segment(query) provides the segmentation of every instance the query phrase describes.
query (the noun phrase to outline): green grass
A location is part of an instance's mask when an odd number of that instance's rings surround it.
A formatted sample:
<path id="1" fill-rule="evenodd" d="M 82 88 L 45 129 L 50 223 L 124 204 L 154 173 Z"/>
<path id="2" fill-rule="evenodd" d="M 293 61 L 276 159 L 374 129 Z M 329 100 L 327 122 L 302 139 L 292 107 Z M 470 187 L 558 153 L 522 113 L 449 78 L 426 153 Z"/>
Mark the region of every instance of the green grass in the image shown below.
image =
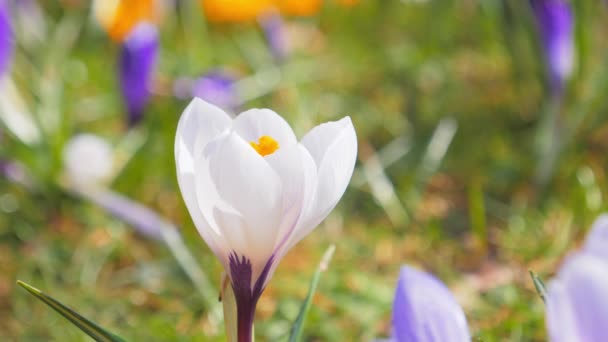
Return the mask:
<path id="1" fill-rule="evenodd" d="M 578 67 L 560 107 L 569 135 L 549 182 L 544 188 L 535 183 L 540 123 L 549 104 L 541 54 L 525 3 L 490 1 L 363 1 L 356 7 L 342 8 L 329 1 L 317 18 L 289 19 L 295 51 L 283 66 L 275 66 L 257 25 L 207 25 L 194 3 L 188 2 L 178 16 L 171 13 L 161 26 L 162 46 L 157 89 L 142 125 L 127 136 L 116 77 L 115 60 L 118 50 L 90 20 L 87 7 L 50 5 L 45 8 L 48 39 L 18 44 L 11 74 L 29 108 L 45 128 L 41 143 L 25 145 L 4 128 L 0 156 L 22 162 L 35 182 L 30 188 L 0 178 L 0 340 L 37 341 L 43 340 L 84 341 L 87 337 L 15 284 L 18 278 L 30 283 L 104 327 L 132 341 L 223 341 L 223 324 L 209 316 L 209 307 L 164 245 L 150 241 L 100 209 L 62 190 L 61 148 L 74 132 L 96 133 L 119 145 L 127 162 L 110 187 L 149 206 L 177 224 L 205 274 L 219 285 L 221 267 L 194 228 L 178 191 L 174 168 L 173 141 L 178 118 L 187 103 L 169 96 L 169 81 L 181 76 L 196 76 L 210 68 L 225 67 L 245 79 L 262 75 L 280 75 L 276 82 L 261 84 L 242 82 L 242 91 L 253 96 L 243 107 L 269 107 L 285 116 L 300 137 L 315 124 L 351 115 L 360 144 L 358 166 L 351 186 L 332 215 L 288 254 L 259 302 L 255 332 L 259 340 L 286 340 L 323 252 L 331 243 L 337 246 L 331 265 L 320 281 L 304 330 L 304 341 L 368 340 L 389 334 L 392 296 L 401 263 L 413 264 L 436 274 L 450 286 L 465 310 L 473 336 L 480 341 L 544 341 L 544 307 L 527 272 L 532 269 L 546 281 L 556 272 L 563 257 L 578 245 L 594 218 L 606 209 L 607 126 L 608 44 L 603 37 L 608 9 L 600 3 L 576 4 Z"/>

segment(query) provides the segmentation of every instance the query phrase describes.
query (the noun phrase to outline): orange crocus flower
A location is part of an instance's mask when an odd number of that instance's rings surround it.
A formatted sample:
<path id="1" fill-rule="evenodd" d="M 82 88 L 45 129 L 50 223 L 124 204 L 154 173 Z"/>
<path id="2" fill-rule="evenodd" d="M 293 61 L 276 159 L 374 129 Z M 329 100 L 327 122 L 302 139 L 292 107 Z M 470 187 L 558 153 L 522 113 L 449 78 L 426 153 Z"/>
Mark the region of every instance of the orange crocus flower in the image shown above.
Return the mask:
<path id="1" fill-rule="evenodd" d="M 273 10 L 279 10 L 281 14 L 285 15 L 300 16 L 308 16 L 316 14 L 320 9 L 323 0 L 200 0 L 205 14 L 209 21 L 216 22 L 242 22 L 253 21 L 263 14 Z"/>
<path id="2" fill-rule="evenodd" d="M 162 5 L 160 0 L 97 0 L 95 4 L 95 13 L 97 18 L 108 34 L 114 41 L 122 41 L 140 22 L 149 22 L 156 23 L 160 18 L 162 10 Z"/>
<path id="3" fill-rule="evenodd" d="M 323 0 L 275 0 L 275 4 L 279 9 L 281 13 L 285 15 L 302 16 L 310 16 L 315 14 L 319 12 Z"/>
<path id="4" fill-rule="evenodd" d="M 359 0 L 338 0 L 338 3 L 343 6 L 349 7 L 357 5 L 359 2 Z"/>
<path id="5" fill-rule="evenodd" d="M 242 22 L 253 21 L 262 14 L 272 9 L 273 7 L 273 0 L 200 0 L 205 14 L 209 21 L 216 22 Z"/>

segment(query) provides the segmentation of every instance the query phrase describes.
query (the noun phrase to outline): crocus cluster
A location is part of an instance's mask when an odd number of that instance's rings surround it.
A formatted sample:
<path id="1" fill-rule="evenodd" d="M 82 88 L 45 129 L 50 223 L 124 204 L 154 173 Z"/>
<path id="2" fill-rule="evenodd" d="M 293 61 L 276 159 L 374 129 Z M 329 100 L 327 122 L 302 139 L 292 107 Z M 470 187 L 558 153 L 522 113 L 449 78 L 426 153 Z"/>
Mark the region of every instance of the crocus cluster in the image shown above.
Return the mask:
<path id="1" fill-rule="evenodd" d="M 551 87 L 553 92 L 559 94 L 572 73 L 574 62 L 573 30 L 574 22 L 571 6 L 566 0 L 530 0 L 536 22 L 546 61 L 547 70 Z"/>
<path id="2" fill-rule="evenodd" d="M 583 341 L 588 342 L 608 341 L 608 215 L 602 215 L 594 223 L 582 249 L 567 257 L 556 278 L 548 285 L 546 303 L 546 323 L 550 341 L 557 342 Z"/>
<path id="3" fill-rule="evenodd" d="M 4 0 L 0 0 L 0 79 L 6 74 L 8 70 L 13 48 L 13 33 L 10 20 L 10 15 L 8 11 L 8 8 Z"/>
<path id="4" fill-rule="evenodd" d="M 178 181 L 184 201 L 199 232 L 224 267 L 236 300 L 239 341 L 250 342 L 256 303 L 283 256 L 299 241 L 310 232 L 329 214 L 343 194 L 352 175 L 357 153 L 357 142 L 354 129 L 349 117 L 315 127 L 299 141 L 287 122 L 276 113 L 268 109 L 251 109 L 240 114 L 233 119 L 221 109 L 196 97 L 181 115 L 176 134 L 175 151 Z"/>
<path id="5" fill-rule="evenodd" d="M 595 221 L 582 249 L 567 257 L 556 277 L 549 284 L 546 297 L 546 323 L 549 340 L 553 342 L 569 342 L 574 341 L 599 342 L 608 341 L 608 331 L 605 327 L 608 323 L 608 248 L 608 214 L 604 214 Z M 401 271 L 397 286 L 393 307 L 393 336 L 391 340 L 397 342 L 420 342 L 471 341 L 464 313 L 447 288 L 432 275 L 404 266 Z"/>

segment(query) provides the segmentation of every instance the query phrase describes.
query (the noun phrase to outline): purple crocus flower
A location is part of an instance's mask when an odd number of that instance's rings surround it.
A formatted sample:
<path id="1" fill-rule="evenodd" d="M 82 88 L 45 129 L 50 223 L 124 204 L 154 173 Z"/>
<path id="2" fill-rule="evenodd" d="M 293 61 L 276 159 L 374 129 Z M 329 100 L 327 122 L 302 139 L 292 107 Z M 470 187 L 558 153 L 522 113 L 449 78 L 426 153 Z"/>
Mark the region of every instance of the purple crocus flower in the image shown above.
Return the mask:
<path id="1" fill-rule="evenodd" d="M 98 191 L 80 192 L 86 197 L 116 217 L 121 219 L 134 227 L 138 232 L 147 237 L 159 241 L 163 241 L 163 234 L 162 230 L 175 230 L 174 226 L 151 209 L 120 194 L 109 190 L 96 190 Z"/>
<path id="2" fill-rule="evenodd" d="M 10 16 L 6 5 L 4 0 L 0 0 L 0 79 L 7 72 L 9 65 L 13 49 L 13 32 L 10 21 Z"/>
<path id="3" fill-rule="evenodd" d="M 557 277 L 548 286 L 546 309 L 546 322 L 550 341 L 556 342 L 577 341 L 593 342 L 608 341 L 608 219 L 608 215 L 602 215 L 594 223 L 582 250 L 575 253 L 567 258 L 558 273 Z"/>
<path id="4" fill-rule="evenodd" d="M 265 35 L 271 52 L 276 61 L 280 63 L 285 60 L 288 54 L 288 44 L 286 35 L 284 22 L 280 14 L 276 13 L 270 13 L 260 18 L 260 24 L 263 29 Z"/>
<path id="5" fill-rule="evenodd" d="M 400 342 L 449 342 L 471 341 L 465 316 L 461 307 L 456 301 L 447 287 L 439 280 L 431 274 L 417 270 L 408 266 L 403 266 L 401 269 L 396 291 L 393 307 L 393 322 L 394 335 L 391 341 Z"/>
<path id="6" fill-rule="evenodd" d="M 235 86 L 235 79 L 227 73 L 220 70 L 212 70 L 195 80 L 186 78 L 182 78 L 176 81 L 174 85 L 174 93 L 178 98 L 187 99 L 198 97 L 221 108 L 223 108 L 233 113 L 237 111 L 240 103 Z"/>
<path id="7" fill-rule="evenodd" d="M 17 162 L 4 159 L 0 159 L 0 176 L 4 177 L 8 180 L 14 183 L 19 184 L 29 189 L 32 185 L 32 180 L 29 178 L 23 165 Z"/>
<path id="8" fill-rule="evenodd" d="M 124 41 L 121 49 L 119 65 L 120 81 L 122 92 L 128 115 L 128 125 L 132 126 L 138 123 L 142 118 L 144 110 L 150 96 L 150 90 L 156 63 L 159 47 L 158 36 L 158 32 L 155 26 L 147 23 L 142 23 L 135 28 Z"/>
<path id="9" fill-rule="evenodd" d="M 564 0 L 531 0 L 531 5 L 536 21 L 546 60 L 547 67 L 552 89 L 555 93 L 559 93 L 563 90 L 564 83 L 571 75 L 573 68 L 574 58 L 573 35 L 574 18 L 570 4 Z"/>

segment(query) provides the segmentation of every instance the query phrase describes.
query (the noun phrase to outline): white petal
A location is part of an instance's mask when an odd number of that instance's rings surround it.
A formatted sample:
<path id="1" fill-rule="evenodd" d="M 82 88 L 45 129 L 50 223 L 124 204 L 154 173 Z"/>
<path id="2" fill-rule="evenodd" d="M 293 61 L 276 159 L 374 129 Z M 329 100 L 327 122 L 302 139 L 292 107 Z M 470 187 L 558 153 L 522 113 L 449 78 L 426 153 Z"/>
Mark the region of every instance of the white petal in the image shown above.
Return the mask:
<path id="1" fill-rule="evenodd" d="M 233 234 L 244 235 L 245 246 L 234 246 L 237 253 L 251 259 L 253 263 L 266 259 L 272 252 L 276 239 L 281 217 L 282 199 L 281 194 L 282 188 L 280 178 L 274 169 L 246 142 L 235 133 L 232 132 L 220 141 L 215 152 L 209 155 L 209 167 L 211 179 L 219 196 L 224 203 L 217 203 L 218 208 L 214 209 L 214 215 L 221 215 L 224 221 L 228 216 L 224 213 L 229 213 L 232 208 L 235 216 L 230 216 L 229 221 L 233 223 L 243 220 L 236 228 L 225 226 L 218 222 L 220 230 L 227 240 L 234 241 L 239 240 Z M 207 194 L 203 191 L 199 196 L 199 200 Z M 223 204 L 229 205 L 227 209 Z"/>
<path id="2" fill-rule="evenodd" d="M 200 211 L 196 193 L 195 175 L 197 174 L 195 166 L 195 151 L 199 150 L 211 140 L 230 127 L 231 121 L 227 114 L 220 109 L 195 97 L 184 111 L 178 124 L 175 143 L 175 153 L 178 183 L 185 203 L 197 229 L 209 246 L 216 254 L 220 253 L 218 243 L 214 241 L 217 239 L 217 233 L 212 233 L 210 225 Z"/>
<path id="3" fill-rule="evenodd" d="M 278 174 L 281 180 L 283 189 L 282 218 L 279 231 L 276 252 L 287 241 L 294 231 L 297 222 L 300 217 L 303 210 L 312 200 L 316 183 L 316 166 L 312 157 L 304 146 L 300 144 L 296 144 L 280 149 L 276 152 L 266 157 L 267 162 L 271 165 Z"/>
<path id="4" fill-rule="evenodd" d="M 192 157 L 197 144 L 204 146 L 221 133 L 230 127 L 232 119 L 221 109 L 199 98 L 194 98 L 190 103 L 181 116 L 177 127 L 175 151 L 177 167 L 183 169 L 190 170 L 194 167 Z"/>
<path id="5" fill-rule="evenodd" d="M 280 147 L 295 144 L 297 140 L 290 126 L 283 118 L 273 111 L 268 109 L 250 109 L 240 114 L 234 119 L 233 126 L 234 130 L 247 142 L 257 141 L 262 136 L 266 135 L 271 137 L 277 141 Z"/>
<path id="6" fill-rule="evenodd" d="M 69 140 L 64 149 L 63 154 L 65 166 L 72 185 L 79 186 L 91 186 L 98 185 L 103 182 L 109 180 L 112 174 L 114 156 L 112 148 L 109 143 L 96 135 L 88 134 L 80 134 Z"/>
<path id="7" fill-rule="evenodd" d="M 318 178 L 315 191 L 314 198 L 303 214 L 298 225 L 297 229 L 289 244 L 293 245 L 315 228 L 329 213 L 335 206 L 344 193 L 352 175 L 357 155 L 357 140 L 353 125 L 348 116 L 338 121 L 326 123 L 313 128 L 302 140 L 302 144 L 306 147 L 314 159 L 318 169 Z"/>

